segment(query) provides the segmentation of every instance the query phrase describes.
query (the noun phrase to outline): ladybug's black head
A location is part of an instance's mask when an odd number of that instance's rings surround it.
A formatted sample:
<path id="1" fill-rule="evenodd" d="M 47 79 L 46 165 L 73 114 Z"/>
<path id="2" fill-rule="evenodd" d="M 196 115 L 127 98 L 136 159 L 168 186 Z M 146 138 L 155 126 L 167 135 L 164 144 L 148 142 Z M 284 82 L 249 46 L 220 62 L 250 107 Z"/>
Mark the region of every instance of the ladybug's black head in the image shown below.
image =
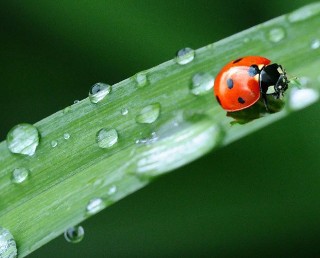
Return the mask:
<path id="1" fill-rule="evenodd" d="M 274 64 L 268 65 L 263 67 L 260 73 L 260 87 L 262 94 L 268 95 L 272 95 L 276 98 L 279 99 L 288 88 L 288 84 L 289 82 L 287 78 L 286 73 L 282 66 L 275 63 Z"/>

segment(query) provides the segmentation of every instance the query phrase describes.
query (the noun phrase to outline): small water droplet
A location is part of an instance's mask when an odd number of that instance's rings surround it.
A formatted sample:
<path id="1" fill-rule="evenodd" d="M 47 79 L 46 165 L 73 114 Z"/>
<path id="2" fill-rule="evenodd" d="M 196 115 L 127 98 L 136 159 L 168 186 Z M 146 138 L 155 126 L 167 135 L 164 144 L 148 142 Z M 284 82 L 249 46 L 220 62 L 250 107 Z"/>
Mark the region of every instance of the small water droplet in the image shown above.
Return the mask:
<path id="1" fill-rule="evenodd" d="M 114 195 L 112 194 L 116 193 L 117 189 L 118 188 L 114 185 L 110 187 L 108 191 L 108 195 Z"/>
<path id="2" fill-rule="evenodd" d="M 6 140 L 8 148 L 12 153 L 16 153 L 26 155 L 33 156 L 39 143 L 39 133 L 36 127 L 30 124 L 19 124 L 15 126 L 8 132 Z"/>
<path id="3" fill-rule="evenodd" d="M 13 170 L 12 176 L 12 180 L 13 182 L 18 184 L 23 182 L 27 179 L 29 174 L 29 170 L 25 168 L 17 168 Z"/>
<path id="4" fill-rule="evenodd" d="M 94 84 L 91 88 L 89 92 L 89 98 L 92 103 L 97 103 L 104 99 L 111 91 L 111 86 L 107 84 L 99 82 L 99 83 Z"/>
<path id="5" fill-rule="evenodd" d="M 12 234 L 6 229 L 0 226 L 0 257 L 3 258 L 13 258 L 17 257 L 17 250 L 16 243 L 14 239 Z"/>
<path id="6" fill-rule="evenodd" d="M 100 148 L 109 148 L 116 144 L 118 140 L 118 134 L 116 130 L 114 129 L 108 129 L 102 128 L 104 129 L 99 130 L 96 136 L 96 140 Z"/>
<path id="7" fill-rule="evenodd" d="M 71 139 L 70 138 L 70 134 L 68 133 L 64 133 L 64 135 L 63 136 L 65 140 Z"/>
<path id="8" fill-rule="evenodd" d="M 155 122 L 158 118 L 160 114 L 160 110 L 161 106 L 159 103 L 154 103 L 144 107 L 136 117 L 136 122 L 139 123 L 151 123 Z"/>
<path id="9" fill-rule="evenodd" d="M 156 133 L 154 132 L 152 132 L 150 137 L 144 138 L 139 139 L 134 142 L 137 144 L 149 144 L 154 142 L 158 140 L 158 137 Z"/>
<path id="10" fill-rule="evenodd" d="M 182 49 L 177 52 L 175 59 L 178 64 L 183 65 L 190 63 L 194 58 L 195 56 L 195 51 L 192 49 L 187 47 Z"/>
<path id="11" fill-rule="evenodd" d="M 67 107 L 63 109 L 63 113 L 66 114 L 69 112 L 70 112 L 71 108 L 69 105 L 68 107 Z"/>
<path id="12" fill-rule="evenodd" d="M 79 100 L 74 100 L 74 104 L 76 104 L 80 102 Z"/>
<path id="13" fill-rule="evenodd" d="M 203 95 L 210 91 L 213 87 L 214 83 L 214 77 L 212 76 L 208 73 L 198 73 L 193 76 L 192 81 L 191 89 L 190 89 L 192 94 L 197 95 Z"/>
<path id="14" fill-rule="evenodd" d="M 58 144 L 59 143 L 55 140 L 51 141 L 50 145 L 51 143 L 51 147 L 55 148 Z"/>
<path id="15" fill-rule="evenodd" d="M 305 20 L 320 13 L 320 3 L 318 2 L 311 4 L 303 7 L 299 9 L 294 11 L 290 14 L 288 16 L 288 20 L 293 23 Z"/>
<path id="16" fill-rule="evenodd" d="M 100 198 L 93 198 L 95 199 L 91 199 L 88 204 L 86 208 L 87 213 L 91 215 L 92 215 L 98 212 L 104 208 L 105 208 L 105 205 L 102 199 Z"/>
<path id="17" fill-rule="evenodd" d="M 311 44 L 311 48 L 314 49 L 314 50 L 319 48 L 320 46 L 320 40 L 319 39 L 316 39 L 312 40 Z"/>
<path id="18" fill-rule="evenodd" d="M 128 109 L 126 108 L 122 108 L 121 111 L 121 115 L 126 116 L 128 113 Z"/>
<path id="19" fill-rule="evenodd" d="M 138 87 L 140 88 L 146 86 L 148 81 L 146 72 L 140 72 L 136 74 L 135 77 L 136 82 Z"/>
<path id="20" fill-rule="evenodd" d="M 270 41 L 275 43 L 279 42 L 285 38 L 286 34 L 284 29 L 279 27 L 278 28 L 274 28 L 269 31 L 268 36 L 268 37 Z"/>
<path id="21" fill-rule="evenodd" d="M 315 90 L 310 88 L 306 88 L 302 89 L 293 88 L 290 93 L 289 100 L 289 104 L 291 109 L 296 110 L 298 110 L 308 106 L 312 104 L 318 100 L 319 98 L 319 92 Z"/>
<path id="22" fill-rule="evenodd" d="M 82 226 L 76 226 L 67 229 L 64 234 L 65 240 L 71 243 L 79 243 L 84 237 L 84 230 Z"/>

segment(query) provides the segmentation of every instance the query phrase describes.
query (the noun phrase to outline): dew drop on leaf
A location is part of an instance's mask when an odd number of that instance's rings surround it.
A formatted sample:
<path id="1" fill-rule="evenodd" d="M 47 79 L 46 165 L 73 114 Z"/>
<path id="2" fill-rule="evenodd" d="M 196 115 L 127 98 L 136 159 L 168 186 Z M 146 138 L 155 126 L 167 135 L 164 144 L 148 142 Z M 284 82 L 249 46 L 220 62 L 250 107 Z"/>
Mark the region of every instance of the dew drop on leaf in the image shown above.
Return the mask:
<path id="1" fill-rule="evenodd" d="M 95 104 L 103 100 L 111 91 L 111 86 L 107 84 L 99 82 L 99 83 L 94 84 L 91 88 L 89 92 L 89 98 L 91 102 Z"/>
<path id="2" fill-rule="evenodd" d="M 0 226 L 0 257 L 3 258 L 13 258 L 17 257 L 17 250 L 16 243 L 14 239 L 12 234 L 6 229 Z"/>
<path id="3" fill-rule="evenodd" d="M 160 103 L 155 103 L 148 105 L 141 109 L 139 113 L 136 117 L 136 121 L 137 123 L 148 124 L 155 122 L 158 118 L 160 114 L 160 110 L 161 106 Z"/>
<path id="4" fill-rule="evenodd" d="M 96 142 L 97 142 L 99 147 L 102 148 L 109 148 L 111 147 L 118 142 L 118 134 L 116 130 L 114 129 L 107 129 L 103 128 L 97 132 L 96 138 Z"/>
<path id="5" fill-rule="evenodd" d="M 214 77 L 212 76 L 208 73 L 196 73 L 192 78 L 192 82 L 190 90 L 192 94 L 197 95 L 203 95 L 210 91 L 213 87 L 214 83 Z"/>
<path id="6" fill-rule="evenodd" d="M 82 226 L 74 226 L 76 227 L 71 227 L 66 230 L 64 234 L 65 239 L 67 242 L 74 243 L 79 243 L 84 237 L 84 230 Z"/>
<path id="7" fill-rule="evenodd" d="M 175 60 L 178 64 L 183 65 L 190 63 L 194 58 L 195 56 L 195 51 L 192 49 L 187 47 L 187 48 L 180 49 L 176 54 Z"/>
<path id="8" fill-rule="evenodd" d="M 17 168 L 13 170 L 12 175 L 12 180 L 13 182 L 18 184 L 23 182 L 27 179 L 29 174 L 29 170 L 25 168 Z"/>

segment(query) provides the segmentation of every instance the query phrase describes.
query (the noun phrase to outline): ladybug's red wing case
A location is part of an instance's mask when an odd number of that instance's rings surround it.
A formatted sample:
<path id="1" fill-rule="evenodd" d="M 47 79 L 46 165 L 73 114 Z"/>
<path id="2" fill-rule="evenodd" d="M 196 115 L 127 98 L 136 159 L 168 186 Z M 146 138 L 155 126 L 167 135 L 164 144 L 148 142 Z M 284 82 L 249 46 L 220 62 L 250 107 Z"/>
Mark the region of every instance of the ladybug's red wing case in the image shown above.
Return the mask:
<path id="1" fill-rule="evenodd" d="M 260 72 L 261 68 L 266 65 L 270 64 L 270 60 L 262 57 L 256 56 L 248 56 L 250 57 L 245 57 L 232 61 L 222 68 L 216 78 L 214 86 L 214 92 L 218 102 L 225 110 L 230 111 L 236 111 L 244 109 L 251 106 L 258 101 L 261 95 L 259 80 Z"/>

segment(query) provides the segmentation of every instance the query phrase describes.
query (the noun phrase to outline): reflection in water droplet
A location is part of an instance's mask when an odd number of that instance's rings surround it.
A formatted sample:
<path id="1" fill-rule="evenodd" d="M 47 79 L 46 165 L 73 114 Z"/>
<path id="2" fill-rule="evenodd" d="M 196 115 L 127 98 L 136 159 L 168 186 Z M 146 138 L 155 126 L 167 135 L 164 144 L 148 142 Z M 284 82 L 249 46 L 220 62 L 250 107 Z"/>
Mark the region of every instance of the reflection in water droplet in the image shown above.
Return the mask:
<path id="1" fill-rule="evenodd" d="M 71 139 L 70 138 L 70 134 L 69 133 L 65 133 L 63 136 L 65 140 Z"/>
<path id="2" fill-rule="evenodd" d="M 155 122 L 158 118 L 160 114 L 160 109 L 161 105 L 158 103 L 154 103 L 144 107 L 139 113 L 136 117 L 136 122 L 139 123 L 151 123 Z"/>
<path id="3" fill-rule="evenodd" d="M 7 140 L 6 138 L 8 148 L 12 153 L 16 153 L 26 155 L 33 156 L 39 143 L 39 135 L 38 131 L 36 127 L 30 124 L 18 124 L 9 131 L 7 135 Z"/>
<path id="4" fill-rule="evenodd" d="M 16 243 L 11 233 L 6 229 L 0 226 L 0 257 L 3 258 L 13 258 L 17 257 L 17 248 Z"/>
<path id="5" fill-rule="evenodd" d="M 280 41 L 284 38 L 286 34 L 285 35 L 285 30 L 283 28 L 277 27 L 279 28 L 274 28 L 269 31 L 268 36 L 269 40 L 272 42 L 276 43 Z"/>
<path id="6" fill-rule="evenodd" d="M 192 81 L 191 89 L 190 89 L 192 94 L 197 95 L 203 95 L 210 91 L 213 87 L 214 83 L 214 77 L 212 76 L 208 73 L 198 73 L 193 76 Z"/>
<path id="7" fill-rule="evenodd" d="M 91 88 L 89 92 L 89 98 L 92 103 L 97 103 L 104 99 L 110 92 L 111 90 L 111 86 L 107 84 L 99 82 L 99 83 L 94 84 Z"/>
<path id="8" fill-rule="evenodd" d="M 51 143 L 51 147 L 55 148 L 58 144 L 59 143 L 55 140 L 51 141 L 50 145 Z"/>
<path id="9" fill-rule="evenodd" d="M 138 87 L 142 87 L 146 86 L 148 81 L 147 77 L 146 72 L 139 72 L 141 73 L 137 73 L 135 76 L 135 79 Z"/>
<path id="10" fill-rule="evenodd" d="M 112 194 L 116 193 L 117 189 L 118 188 L 114 185 L 110 187 L 108 191 L 108 195 L 112 195 Z"/>
<path id="11" fill-rule="evenodd" d="M 126 108 L 122 108 L 121 111 L 121 115 L 125 116 L 126 115 L 128 114 L 128 109 Z"/>
<path id="12" fill-rule="evenodd" d="M 319 39 L 316 39 L 312 40 L 311 44 L 311 48 L 314 49 L 314 50 L 319 48 L 320 46 L 320 40 Z"/>
<path id="13" fill-rule="evenodd" d="M 191 62 L 194 58 L 195 54 L 195 51 L 193 49 L 189 48 L 184 48 L 180 50 L 179 50 L 176 55 L 175 60 L 178 64 L 183 65 L 184 65 Z"/>
<path id="14" fill-rule="evenodd" d="M 29 170 L 25 168 L 17 168 L 13 170 L 12 176 L 12 180 L 13 182 L 18 184 L 24 182 L 27 178 L 29 174 Z"/>
<path id="15" fill-rule="evenodd" d="M 96 136 L 96 142 L 97 142 L 99 147 L 102 148 L 109 148 L 116 144 L 118 140 L 118 134 L 116 130 L 114 129 L 108 129 L 102 128 L 104 129 L 99 130 Z"/>
<path id="16" fill-rule="evenodd" d="M 84 230 L 82 226 L 77 226 L 69 228 L 65 231 L 64 236 L 66 240 L 67 241 L 71 243 L 79 243 L 84 237 Z"/>
<path id="17" fill-rule="evenodd" d="M 80 102 L 79 100 L 74 100 L 74 104 L 76 104 Z"/>
<path id="18" fill-rule="evenodd" d="M 290 93 L 289 102 L 290 108 L 294 110 L 298 110 L 310 105 L 315 102 L 319 99 L 319 92 L 313 89 L 307 88 L 301 89 L 293 88 Z"/>
<path id="19" fill-rule="evenodd" d="M 87 213 L 91 215 L 92 215 L 98 212 L 104 208 L 105 206 L 105 205 L 102 199 L 100 198 L 93 198 L 95 199 L 91 199 L 88 204 L 86 208 Z"/>

